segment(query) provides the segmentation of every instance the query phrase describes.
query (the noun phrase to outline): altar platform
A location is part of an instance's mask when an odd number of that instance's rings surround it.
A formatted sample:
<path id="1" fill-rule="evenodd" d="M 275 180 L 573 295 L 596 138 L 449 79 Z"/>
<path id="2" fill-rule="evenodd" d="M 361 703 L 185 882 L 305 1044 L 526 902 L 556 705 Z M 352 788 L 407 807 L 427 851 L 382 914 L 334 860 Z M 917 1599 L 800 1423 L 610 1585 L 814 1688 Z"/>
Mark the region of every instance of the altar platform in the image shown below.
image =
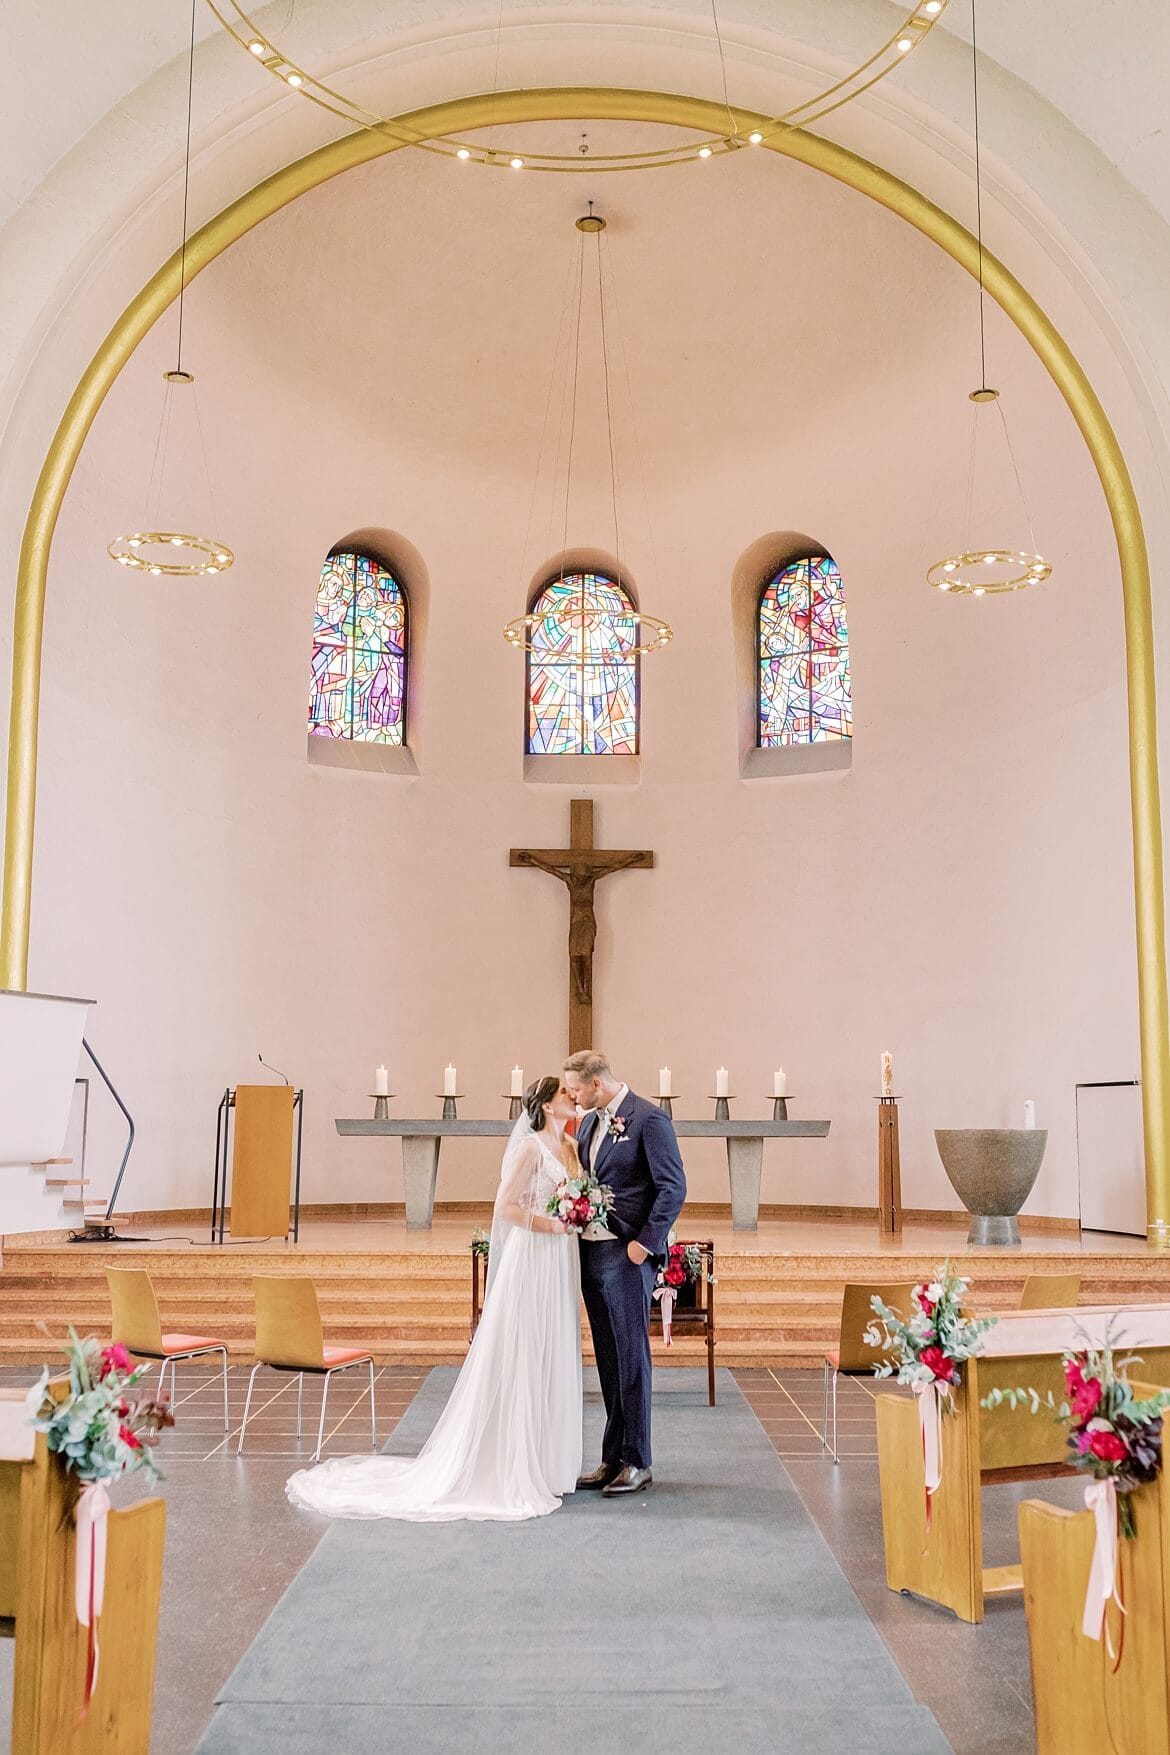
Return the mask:
<path id="1" fill-rule="evenodd" d="M 127 1215 L 120 1228 L 145 1242 L 70 1246 L 62 1233 L 12 1239 L 5 1248 L 0 1279 L 0 1363 L 39 1363 L 71 1320 L 81 1333 L 109 1334 L 109 1310 L 104 1268 L 132 1262 L 151 1271 L 167 1330 L 222 1335 L 236 1360 L 250 1359 L 253 1334 L 252 1274 L 287 1270 L 312 1276 L 317 1285 L 329 1344 L 370 1346 L 381 1364 L 424 1365 L 459 1363 L 468 1347 L 471 1296 L 470 1237 L 491 1215 L 486 1204 L 437 1206 L 432 1230 L 408 1230 L 403 1209 L 303 1211 L 299 1243 L 277 1240 L 211 1245 L 209 1215 Z M 1170 1255 L 1151 1251 L 1143 1238 L 1040 1228 L 1021 1218 L 1021 1249 L 968 1248 L 965 1214 L 907 1222 L 900 1237 L 883 1237 L 874 1219 L 803 1213 L 796 1217 L 763 1207 L 757 1231 L 734 1230 L 728 1207 L 685 1209 L 679 1235 L 714 1240 L 717 1260 L 716 1313 L 719 1364 L 734 1367 L 817 1367 L 836 1338 L 844 1283 L 928 1277 L 945 1257 L 972 1278 L 975 1305 L 988 1311 L 1014 1307 L 1028 1272 L 1081 1272 L 1084 1304 L 1170 1300 Z M 668 1353 L 655 1341 L 660 1364 L 694 1365 L 701 1340 L 680 1335 Z"/>

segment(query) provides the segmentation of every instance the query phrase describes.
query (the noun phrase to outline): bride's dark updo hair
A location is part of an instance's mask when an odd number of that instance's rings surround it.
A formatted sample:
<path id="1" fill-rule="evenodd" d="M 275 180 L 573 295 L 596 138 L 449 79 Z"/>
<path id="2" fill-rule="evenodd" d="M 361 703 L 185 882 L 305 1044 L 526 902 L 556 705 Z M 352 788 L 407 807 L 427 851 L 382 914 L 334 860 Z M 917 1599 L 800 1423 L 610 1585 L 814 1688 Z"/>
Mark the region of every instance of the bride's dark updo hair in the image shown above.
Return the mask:
<path id="1" fill-rule="evenodd" d="M 531 1084 L 525 1093 L 524 1103 L 528 1118 L 534 1131 L 540 1131 L 545 1127 L 547 1119 L 543 1106 L 552 1102 L 561 1086 L 560 1076 L 546 1075 Z"/>

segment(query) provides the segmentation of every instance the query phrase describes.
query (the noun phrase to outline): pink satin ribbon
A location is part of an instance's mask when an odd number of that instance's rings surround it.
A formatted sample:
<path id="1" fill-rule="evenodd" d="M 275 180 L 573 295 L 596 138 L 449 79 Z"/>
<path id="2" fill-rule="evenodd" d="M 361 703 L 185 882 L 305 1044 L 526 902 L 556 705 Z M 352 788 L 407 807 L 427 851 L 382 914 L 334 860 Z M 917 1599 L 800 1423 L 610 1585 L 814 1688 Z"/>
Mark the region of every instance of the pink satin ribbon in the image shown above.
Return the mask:
<path id="1" fill-rule="evenodd" d="M 1111 1601 L 1116 1602 L 1121 1613 L 1126 1613 L 1118 1588 L 1118 1517 L 1116 1487 L 1112 1479 L 1089 1482 L 1085 1488 L 1085 1506 L 1093 1514 L 1095 1525 L 1095 1542 L 1082 1619 L 1082 1632 L 1086 1637 L 1100 1641 L 1103 1630 L 1110 1660 L 1116 1658 L 1106 1618 L 1107 1605 Z"/>
<path id="2" fill-rule="evenodd" d="M 923 1454 L 927 1529 L 930 1527 L 933 1497 L 942 1483 L 942 1398 L 950 1393 L 948 1387 L 937 1380 L 924 1384 L 915 1383 L 912 1388 L 917 1401 Z"/>
<path id="3" fill-rule="evenodd" d="M 669 1348 L 672 1344 L 672 1318 L 673 1308 L 678 1294 L 674 1287 L 664 1285 L 655 1288 L 653 1296 L 661 1301 L 661 1315 L 664 1344 Z"/>
<path id="4" fill-rule="evenodd" d="M 75 1608 L 79 1623 L 89 1630 L 85 1695 L 85 1706 L 89 1704 L 97 1681 L 99 1654 L 96 1626 L 103 1608 L 107 1542 L 107 1524 L 110 1502 L 106 1484 L 100 1481 L 83 1484 L 76 1509 Z"/>

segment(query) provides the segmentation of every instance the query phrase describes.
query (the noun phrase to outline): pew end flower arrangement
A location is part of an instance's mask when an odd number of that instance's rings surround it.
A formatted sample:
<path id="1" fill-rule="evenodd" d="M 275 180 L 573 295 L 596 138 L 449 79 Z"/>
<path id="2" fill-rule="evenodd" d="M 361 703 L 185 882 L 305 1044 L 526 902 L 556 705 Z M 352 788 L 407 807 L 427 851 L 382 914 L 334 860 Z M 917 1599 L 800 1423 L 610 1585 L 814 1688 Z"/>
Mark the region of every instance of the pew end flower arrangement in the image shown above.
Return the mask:
<path id="1" fill-rule="evenodd" d="M 1094 1477 L 1085 1487 L 1085 1506 L 1095 1520 L 1094 1547 L 1082 1615 L 1082 1632 L 1088 1639 L 1104 1640 L 1115 1670 L 1121 1661 L 1124 1632 L 1115 1651 L 1107 1617 L 1108 1604 L 1113 1601 L 1124 1618 L 1118 1535 L 1133 1541 L 1137 1532 L 1130 1495 L 1139 1487 L 1154 1482 L 1161 1471 L 1163 1413 L 1170 1404 L 1170 1391 L 1160 1391 L 1150 1398 L 1138 1398 L 1126 1373 L 1129 1366 L 1142 1362 L 1135 1353 L 1117 1357 L 1122 1339 L 1109 1322 L 1102 1345 L 1096 1348 L 1081 1330 L 1082 1347 L 1066 1350 L 1061 1357 L 1067 1397 L 1058 1402 L 1050 1390 L 1043 1397 L 1033 1388 L 996 1387 L 980 1404 L 989 1409 L 1004 1405 L 1036 1414 L 1043 1410 L 1067 1426 L 1068 1460 L 1071 1467 Z"/>
<path id="2" fill-rule="evenodd" d="M 138 1386 L 150 1363 L 135 1366 L 126 1348 L 119 1343 L 103 1346 L 95 1337 L 80 1339 L 71 1326 L 66 1347 L 70 1387 L 58 1400 L 49 1392 L 50 1372 L 46 1367 L 25 1400 L 32 1427 L 45 1434 L 48 1450 L 58 1456 L 64 1470 L 75 1477 L 81 1487 L 74 1512 L 76 1539 L 75 1603 L 79 1623 L 90 1630 L 84 1702 L 87 1707 L 96 1683 L 98 1663 L 97 1622 L 102 1610 L 109 1501 L 108 1483 L 132 1472 L 143 1472 L 152 1484 L 162 1477 L 154 1453 L 162 1430 L 175 1424 L 168 1397 L 141 1392 Z"/>
<path id="3" fill-rule="evenodd" d="M 1083 1346 L 1065 1351 L 1062 1356 L 1066 1395 L 1059 1402 L 1050 1389 L 1043 1397 L 1034 1388 L 997 1387 L 981 1400 L 983 1408 L 1022 1408 L 1034 1415 L 1043 1411 L 1067 1426 L 1068 1464 L 1109 1488 L 1104 1499 L 1116 1499 L 1115 1522 L 1122 1536 L 1132 1540 L 1137 1532 L 1130 1496 L 1136 1488 L 1156 1481 L 1161 1469 L 1163 1414 L 1170 1405 L 1170 1390 L 1143 1399 L 1136 1396 L 1127 1369 L 1142 1362 L 1138 1354 L 1118 1356 L 1122 1341 L 1111 1321 L 1098 1348 L 1079 1330 Z"/>
<path id="4" fill-rule="evenodd" d="M 668 1235 L 666 1261 L 657 1268 L 652 1297 L 659 1305 L 664 1343 L 669 1348 L 672 1344 L 673 1309 L 694 1309 L 698 1304 L 704 1268 L 704 1252 L 697 1242 L 678 1242 L 676 1230 L 672 1227 Z M 709 1284 L 717 1283 L 714 1275 L 709 1275 Z"/>
<path id="5" fill-rule="evenodd" d="M 875 1377 L 894 1377 L 897 1382 L 910 1388 L 917 1398 L 923 1450 L 927 1524 L 929 1530 L 932 1500 L 942 1481 L 941 1418 L 954 1413 L 953 1393 L 962 1383 L 962 1364 L 982 1351 L 984 1334 L 996 1325 L 996 1317 L 971 1317 L 962 1306 L 971 1281 L 952 1272 L 949 1261 L 936 1268 L 936 1279 L 916 1285 L 911 1292 L 911 1316 L 906 1318 L 875 1295 L 871 1301 L 876 1319 L 865 1331 L 866 1344 L 890 1356 L 873 1366 Z"/>

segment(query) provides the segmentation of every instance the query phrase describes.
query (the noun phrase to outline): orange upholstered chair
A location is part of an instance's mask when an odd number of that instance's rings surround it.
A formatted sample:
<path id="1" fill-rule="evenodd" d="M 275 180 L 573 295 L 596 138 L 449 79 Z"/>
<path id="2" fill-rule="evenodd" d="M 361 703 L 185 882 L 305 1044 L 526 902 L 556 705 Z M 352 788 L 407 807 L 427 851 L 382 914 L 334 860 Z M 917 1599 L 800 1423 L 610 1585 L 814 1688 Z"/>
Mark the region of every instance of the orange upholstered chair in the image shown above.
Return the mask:
<path id="1" fill-rule="evenodd" d="M 363 1363 L 368 1366 L 372 1449 L 377 1449 L 374 1391 L 374 1359 L 368 1349 L 325 1347 L 318 1299 L 313 1281 L 304 1276 L 254 1276 L 256 1314 L 256 1360 L 250 1375 L 237 1453 L 242 1454 L 255 1376 L 262 1366 L 298 1375 L 297 1415 L 297 1435 L 300 1439 L 304 1374 L 323 1376 L 319 1429 L 313 1461 L 319 1460 L 322 1448 L 329 1382 L 333 1374 Z"/>
<path id="2" fill-rule="evenodd" d="M 1076 1307 L 1079 1297 L 1082 1277 L 1077 1273 L 1049 1275 L 1032 1273 L 1025 1278 L 1020 1303 L 1020 1309 L 1063 1309 Z"/>
<path id="3" fill-rule="evenodd" d="M 829 1450 L 834 1464 L 840 1462 L 837 1447 L 837 1384 L 840 1375 L 868 1375 L 882 1359 L 883 1354 L 864 1343 L 864 1332 L 874 1318 L 871 1301 L 875 1295 L 905 1318 L 909 1319 L 913 1286 L 909 1284 L 847 1284 L 844 1289 L 838 1342 L 836 1347 L 826 1351 L 824 1365 L 824 1411 L 822 1433 L 822 1447 Z M 832 1442 L 829 1441 L 830 1402 L 832 1417 Z"/>
<path id="4" fill-rule="evenodd" d="M 224 1429 L 228 1431 L 228 1349 L 226 1343 L 215 1337 L 185 1333 L 163 1332 L 158 1304 L 150 1276 L 145 1270 L 108 1268 L 106 1274 L 112 1308 L 112 1339 L 123 1344 L 132 1355 L 161 1361 L 158 1391 L 164 1390 L 167 1365 L 171 1366 L 171 1396 L 175 1396 L 175 1367 L 177 1361 L 214 1353 L 222 1354 Z"/>

